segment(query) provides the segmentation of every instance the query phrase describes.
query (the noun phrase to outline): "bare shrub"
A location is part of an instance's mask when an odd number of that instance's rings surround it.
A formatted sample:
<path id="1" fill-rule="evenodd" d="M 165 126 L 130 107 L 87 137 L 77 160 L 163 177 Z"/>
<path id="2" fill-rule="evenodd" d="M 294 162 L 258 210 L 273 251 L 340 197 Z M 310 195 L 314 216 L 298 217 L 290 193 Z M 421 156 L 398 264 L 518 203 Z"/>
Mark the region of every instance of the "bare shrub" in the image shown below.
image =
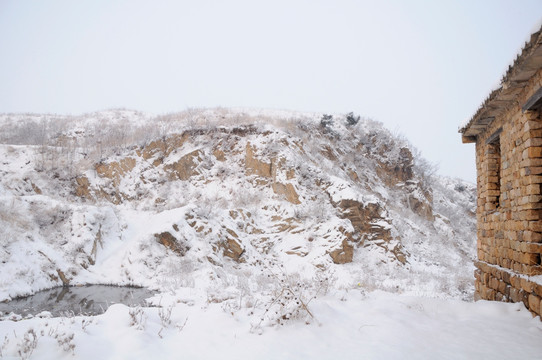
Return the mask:
<path id="1" fill-rule="evenodd" d="M 29 359 L 37 346 L 38 342 L 38 336 L 34 330 L 34 329 L 30 328 L 23 336 L 23 338 L 19 344 L 17 350 L 18 354 L 21 359 Z"/>
<path id="2" fill-rule="evenodd" d="M 317 321 L 309 306 L 311 302 L 319 296 L 327 293 L 332 283 L 332 275 L 324 275 L 327 271 L 318 274 L 311 280 L 304 279 L 298 274 L 287 274 L 283 272 L 276 273 L 268 269 L 267 277 L 271 282 L 272 289 L 270 296 L 259 319 L 258 323 L 252 324 L 251 331 L 261 333 L 263 326 L 283 325 L 290 320 L 303 320 L 307 325 L 313 321 Z"/>
<path id="3" fill-rule="evenodd" d="M 54 335 L 55 340 L 56 340 L 58 345 L 62 350 L 66 352 L 71 352 L 73 356 L 75 352 L 74 333 L 70 331 L 64 331 L 62 332 L 56 332 Z"/>
<path id="4" fill-rule="evenodd" d="M 129 311 L 130 321 L 130 326 L 134 327 L 138 330 L 144 330 L 146 322 L 147 317 L 143 308 L 139 306 L 135 306 L 137 307 L 131 307 Z"/>

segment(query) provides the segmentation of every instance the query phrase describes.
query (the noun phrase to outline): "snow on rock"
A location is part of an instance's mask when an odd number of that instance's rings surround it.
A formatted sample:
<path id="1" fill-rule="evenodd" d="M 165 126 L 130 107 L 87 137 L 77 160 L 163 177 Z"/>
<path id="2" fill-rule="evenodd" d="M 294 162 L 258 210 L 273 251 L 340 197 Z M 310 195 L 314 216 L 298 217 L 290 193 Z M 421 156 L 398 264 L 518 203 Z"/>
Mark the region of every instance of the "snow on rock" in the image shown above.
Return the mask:
<path id="1" fill-rule="evenodd" d="M 164 292 L 186 286 L 200 288 L 218 287 L 237 282 L 241 274 L 278 272 L 308 280 L 327 274 L 341 275 L 331 286 L 345 289 L 360 283 L 367 288 L 466 299 L 472 298 L 472 262 L 474 255 L 474 186 L 458 180 L 441 178 L 428 173 L 428 164 L 416 157 L 410 144 L 393 136 L 378 123 L 367 119 L 350 124 L 344 115 L 326 115 L 326 122 L 321 121 L 322 115 L 251 110 L 191 109 L 183 113 L 154 117 L 125 109 L 77 116 L 7 114 L 0 116 L 2 132 L 0 195 L 2 199 L 0 217 L 3 226 L 0 270 L 10 276 L 1 278 L 0 301 L 58 285 L 95 283 L 147 286 Z M 255 277 L 246 277 L 251 292 L 267 292 Z M 20 131 L 27 131 L 27 124 L 43 130 L 25 138 Z"/>

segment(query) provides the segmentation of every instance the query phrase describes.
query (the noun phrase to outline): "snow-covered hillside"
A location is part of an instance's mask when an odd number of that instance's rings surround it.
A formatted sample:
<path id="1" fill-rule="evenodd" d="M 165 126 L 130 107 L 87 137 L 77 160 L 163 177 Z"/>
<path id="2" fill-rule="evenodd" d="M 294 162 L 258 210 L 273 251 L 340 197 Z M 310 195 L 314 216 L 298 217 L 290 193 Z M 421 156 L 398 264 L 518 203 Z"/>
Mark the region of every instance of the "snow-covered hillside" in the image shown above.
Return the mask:
<path id="1" fill-rule="evenodd" d="M 214 109 L 189 111 L 158 118 L 126 110 L 105 112 L 78 117 L 3 115 L 0 121 L 4 144 L 0 148 L 2 161 L 0 187 L 0 220 L 2 229 L 0 301 L 62 284 L 128 284 L 175 292 L 190 288 L 221 301 L 246 293 L 245 302 L 254 302 L 253 294 L 271 294 L 286 280 L 314 290 L 317 282 L 326 288 L 343 289 L 358 287 L 404 293 L 470 299 L 473 293 L 472 279 L 474 248 L 474 186 L 459 180 L 443 178 L 431 174 L 431 167 L 418 156 L 405 140 L 394 136 L 378 123 L 350 116 Z M 21 145 L 24 133 L 41 132 L 31 144 Z"/>
<path id="2" fill-rule="evenodd" d="M 207 358 L 212 352 L 198 352 L 195 339 L 208 332 L 209 323 L 218 324 L 210 342 L 224 345 L 237 340 L 255 354 L 277 342 L 287 344 L 283 351 L 266 352 L 267 358 L 302 357 L 326 358 L 330 352 L 319 346 L 308 352 L 287 341 L 293 331 L 301 331 L 300 343 L 308 344 L 328 331 L 343 335 L 328 340 L 335 344 L 358 336 L 338 325 L 364 333 L 367 327 L 378 326 L 379 332 L 343 348 L 344 358 L 357 358 L 356 351 L 373 358 L 385 358 L 420 346 L 434 331 L 451 333 L 455 342 L 473 343 L 462 350 L 465 358 L 479 353 L 480 331 L 502 315 L 508 330 L 491 324 L 495 336 L 510 337 L 512 333 L 525 340 L 527 355 L 537 351 L 533 337 L 518 331 L 529 321 L 528 311 L 515 318 L 516 305 L 473 304 L 473 260 L 475 256 L 475 186 L 460 180 L 440 177 L 406 140 L 390 133 L 379 123 L 350 114 L 335 115 L 242 109 L 191 109 L 182 113 L 157 116 L 126 110 L 113 110 L 78 116 L 0 114 L 0 302 L 61 285 L 103 284 L 144 286 L 158 291 L 149 303 L 161 308 L 130 308 L 118 304 L 102 316 L 51 320 L 47 314 L 22 322 L 0 321 L 0 353 L 26 358 L 35 351 L 38 357 L 89 357 L 92 349 L 108 342 L 102 358 L 121 358 L 143 338 L 164 342 L 137 350 L 136 358 L 147 358 L 161 347 L 165 358 L 173 358 L 180 345 L 194 358 Z M 412 354 L 411 358 L 434 358 L 458 354 L 459 347 L 443 344 L 438 348 Z M 397 337 L 393 351 L 362 347 L 386 333 Z M 407 322 L 421 323 L 411 339 L 401 337 Z M 486 344 L 485 350 L 503 355 L 502 349 Z M 478 323 L 467 330 L 463 321 L 468 318 Z M 288 329 L 271 336 L 269 332 L 284 325 Z M 541 326 L 530 324 L 531 333 L 541 331 Z M 237 356 L 233 346 L 225 358 Z M 11 313 L 3 319 L 20 319 Z M 251 338 L 263 333 L 265 340 Z M 110 337 L 120 340 L 112 347 Z"/>

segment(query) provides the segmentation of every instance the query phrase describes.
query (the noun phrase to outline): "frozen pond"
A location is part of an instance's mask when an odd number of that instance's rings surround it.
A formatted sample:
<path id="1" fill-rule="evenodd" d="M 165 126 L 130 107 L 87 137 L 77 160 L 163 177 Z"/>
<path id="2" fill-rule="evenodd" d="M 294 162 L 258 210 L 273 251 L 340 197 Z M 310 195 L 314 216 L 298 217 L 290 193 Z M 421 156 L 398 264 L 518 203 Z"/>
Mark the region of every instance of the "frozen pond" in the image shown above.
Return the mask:
<path id="1" fill-rule="evenodd" d="M 60 287 L 42 291 L 30 296 L 16 299 L 6 303 L 0 303 L 0 314 L 5 315 L 12 312 L 23 316 L 36 315 L 44 311 L 50 312 L 53 316 L 80 315 L 96 315 L 104 313 L 110 305 L 117 303 L 121 303 L 129 306 L 146 305 L 146 299 L 154 295 L 156 293 L 145 288 L 111 286 L 103 285 L 87 285 L 89 286 L 71 287 Z"/>

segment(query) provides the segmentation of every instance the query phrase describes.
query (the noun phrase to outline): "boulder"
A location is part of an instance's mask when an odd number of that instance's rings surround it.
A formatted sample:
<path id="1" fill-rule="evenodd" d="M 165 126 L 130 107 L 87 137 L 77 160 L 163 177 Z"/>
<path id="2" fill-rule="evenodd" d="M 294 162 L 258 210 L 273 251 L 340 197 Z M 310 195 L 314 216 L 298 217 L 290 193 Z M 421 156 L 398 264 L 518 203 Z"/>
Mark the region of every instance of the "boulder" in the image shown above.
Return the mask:
<path id="1" fill-rule="evenodd" d="M 332 259 L 335 264 L 343 264 L 352 262 L 353 258 L 353 246 L 349 244 L 347 240 L 343 240 L 341 245 L 342 246 L 337 249 L 334 250 L 329 253 Z"/>
<path id="2" fill-rule="evenodd" d="M 159 243 L 181 256 L 184 256 L 189 249 L 185 244 L 181 244 L 170 232 L 164 232 L 153 235 Z"/>

